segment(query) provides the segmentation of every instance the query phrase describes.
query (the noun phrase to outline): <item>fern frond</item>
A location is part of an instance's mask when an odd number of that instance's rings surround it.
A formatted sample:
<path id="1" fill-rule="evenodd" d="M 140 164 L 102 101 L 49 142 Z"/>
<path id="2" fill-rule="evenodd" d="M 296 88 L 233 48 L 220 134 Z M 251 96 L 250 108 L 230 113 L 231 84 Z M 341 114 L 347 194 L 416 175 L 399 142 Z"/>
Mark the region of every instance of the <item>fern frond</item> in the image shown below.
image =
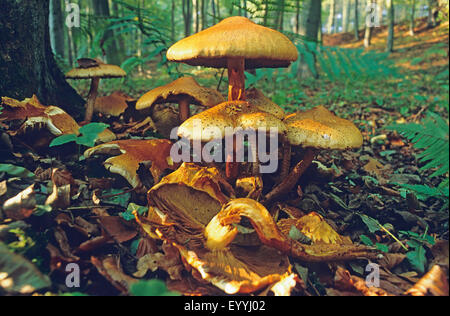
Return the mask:
<path id="1" fill-rule="evenodd" d="M 449 125 L 445 120 L 435 113 L 429 113 L 429 115 L 425 121 L 421 124 L 412 123 L 406 124 L 398 124 L 387 127 L 390 130 L 397 131 L 415 145 L 413 147 L 419 150 L 424 150 L 416 156 L 420 162 L 426 164 L 420 169 L 424 171 L 432 169 L 438 169 L 430 176 L 435 177 L 445 175 L 449 173 Z"/>

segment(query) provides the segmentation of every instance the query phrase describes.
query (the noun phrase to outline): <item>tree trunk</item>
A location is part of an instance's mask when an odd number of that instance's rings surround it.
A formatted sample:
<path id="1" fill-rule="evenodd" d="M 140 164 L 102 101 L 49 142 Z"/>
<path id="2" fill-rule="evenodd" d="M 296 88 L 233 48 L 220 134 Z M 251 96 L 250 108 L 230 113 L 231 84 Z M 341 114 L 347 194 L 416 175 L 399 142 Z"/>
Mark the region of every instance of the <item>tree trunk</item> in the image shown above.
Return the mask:
<path id="1" fill-rule="evenodd" d="M 84 101 L 66 81 L 64 76 L 56 64 L 51 48 L 49 30 L 49 0 L 30 1 L 26 0 L 3 0 L 0 12 L 0 32 L 2 40 L 0 47 L 0 71 L 1 75 L 0 86 L 0 96 L 6 96 L 20 100 L 30 97 L 35 93 L 43 104 L 59 106 L 76 118 L 80 118 L 80 114 L 84 113 Z"/>
<path id="2" fill-rule="evenodd" d="M 411 7 L 410 25 L 410 35 L 413 36 L 415 35 L 415 24 L 416 0 L 412 0 Z"/>
<path id="3" fill-rule="evenodd" d="M 355 0 L 354 13 L 354 26 L 355 36 L 355 40 L 359 41 L 360 40 L 359 31 L 359 0 Z"/>
<path id="4" fill-rule="evenodd" d="M 366 24 L 365 29 L 364 46 L 365 48 L 369 48 L 371 45 L 373 31 L 373 27 L 372 26 L 371 21 L 369 18 L 373 13 L 366 8 Z M 369 0 L 367 2 L 368 5 L 372 3 L 372 2 L 373 1 Z"/>
<path id="5" fill-rule="evenodd" d="M 54 53 L 61 58 L 64 58 L 64 31 L 63 33 L 64 27 L 64 20 L 62 8 L 62 0 L 50 0 L 50 15 L 49 17 L 50 35 L 52 47 Z"/>
<path id="6" fill-rule="evenodd" d="M 345 34 L 346 33 L 349 31 L 349 26 L 350 8 L 350 0 L 343 0 L 343 4 L 342 23 L 342 30 Z"/>
<path id="7" fill-rule="evenodd" d="M 120 52 L 118 48 L 114 34 L 113 30 L 108 30 L 110 31 L 105 32 L 104 36 L 102 40 L 102 47 L 106 47 L 104 50 L 106 62 L 117 65 L 121 65 L 121 59 Z M 110 17 L 110 11 L 109 4 L 108 0 L 92 0 L 93 7 L 95 15 L 102 19 L 102 22 L 106 22 L 106 18 Z"/>
<path id="8" fill-rule="evenodd" d="M 389 23 L 388 37 L 387 42 L 387 46 L 386 51 L 390 53 L 394 51 L 394 36 L 395 16 L 395 7 L 394 0 L 387 0 L 388 17 Z"/>
<path id="9" fill-rule="evenodd" d="M 330 3 L 330 10 L 328 22 L 327 29 L 328 27 L 328 32 L 329 34 L 336 33 L 336 31 L 335 26 L 336 28 L 335 21 L 336 6 L 336 2 L 335 0 L 331 0 Z"/>
<path id="10" fill-rule="evenodd" d="M 304 7 L 303 8 L 304 15 L 301 19 L 300 28 L 300 35 L 304 36 L 308 41 L 318 42 L 319 31 L 322 25 L 322 0 L 308 0 L 303 2 Z M 312 71 L 304 60 L 302 56 L 300 56 L 298 74 L 298 78 L 301 79 L 307 77 L 312 77 L 313 75 Z"/>
<path id="11" fill-rule="evenodd" d="M 191 35 L 192 17 L 192 0 L 182 0 L 183 13 L 184 21 L 185 37 L 187 37 Z"/>

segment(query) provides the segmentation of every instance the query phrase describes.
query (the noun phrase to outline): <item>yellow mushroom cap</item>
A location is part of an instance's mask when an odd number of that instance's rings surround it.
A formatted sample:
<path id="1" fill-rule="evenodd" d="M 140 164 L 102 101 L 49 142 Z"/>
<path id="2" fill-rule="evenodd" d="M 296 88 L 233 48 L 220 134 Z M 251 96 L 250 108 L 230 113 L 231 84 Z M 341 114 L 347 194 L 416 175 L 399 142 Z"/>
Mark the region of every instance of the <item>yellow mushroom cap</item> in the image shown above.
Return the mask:
<path id="1" fill-rule="evenodd" d="M 282 120 L 283 120 L 286 115 L 284 110 L 270 99 L 265 96 L 261 91 L 255 88 L 253 88 L 246 91 L 246 100 L 251 104 L 257 106 L 261 110 L 265 112 L 269 113 Z"/>
<path id="2" fill-rule="evenodd" d="M 232 101 L 222 103 L 197 115 L 190 118 L 181 125 L 178 131 L 178 136 L 191 140 L 199 140 L 203 142 L 208 142 L 214 140 L 222 139 L 226 136 L 227 128 L 232 132 L 238 129 L 251 130 L 265 129 L 269 133 L 271 128 L 278 128 L 278 134 L 285 133 L 286 127 L 281 120 L 270 114 L 262 111 L 255 106 L 245 101 Z"/>
<path id="3" fill-rule="evenodd" d="M 182 62 L 195 66 L 204 66 L 218 68 L 226 68 L 228 58 L 245 58 L 246 69 L 288 67 L 290 64 L 298 59 L 298 51 L 295 46 L 286 36 L 279 32 L 263 26 L 259 25 L 244 17 L 232 17 L 226 19 L 214 26 L 182 40 L 175 44 L 168 50 L 167 57 L 169 61 Z"/>
<path id="4" fill-rule="evenodd" d="M 223 96 L 216 90 L 200 86 L 194 78 L 190 77 L 182 77 L 164 86 L 159 87 L 152 90 L 147 93 L 139 99 L 136 105 L 136 110 L 142 110 L 151 107 L 156 104 L 167 103 L 178 103 L 182 98 L 187 97 L 190 99 L 190 104 L 193 104 L 208 107 L 214 106 L 225 101 Z"/>
<path id="5" fill-rule="evenodd" d="M 320 106 L 311 110 L 290 115 L 284 121 L 287 127 L 288 140 L 292 144 L 290 145 L 322 149 L 343 150 L 362 147 L 363 143 L 363 138 L 361 133 L 357 127 L 352 122 L 338 117 L 324 107 Z"/>
<path id="6" fill-rule="evenodd" d="M 125 71 L 118 66 L 99 63 L 98 66 L 91 67 L 87 68 L 75 68 L 70 71 L 66 74 L 66 79 L 82 79 L 105 78 L 121 78 L 127 75 Z"/>

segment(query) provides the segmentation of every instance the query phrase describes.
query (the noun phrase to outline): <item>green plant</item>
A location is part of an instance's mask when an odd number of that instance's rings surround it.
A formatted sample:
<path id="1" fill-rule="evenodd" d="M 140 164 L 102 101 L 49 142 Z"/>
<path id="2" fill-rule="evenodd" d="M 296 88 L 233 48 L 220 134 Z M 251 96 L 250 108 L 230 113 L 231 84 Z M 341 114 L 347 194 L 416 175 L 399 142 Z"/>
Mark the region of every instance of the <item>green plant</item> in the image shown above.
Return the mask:
<path id="1" fill-rule="evenodd" d="M 430 197 L 434 197 L 446 200 L 444 208 L 447 208 L 449 204 L 449 181 L 448 177 L 449 169 L 449 123 L 436 113 L 429 112 L 428 116 L 422 124 L 413 123 L 405 124 L 396 124 L 390 126 L 386 129 L 398 132 L 414 144 L 414 148 L 422 151 L 416 156 L 423 165 L 420 170 L 424 172 L 430 170 L 434 171 L 430 177 L 440 177 L 445 176 L 445 178 L 437 188 L 430 187 L 426 185 L 408 185 L 404 184 L 400 185 L 404 189 L 415 192 L 419 199 L 425 200 Z"/>
<path id="2" fill-rule="evenodd" d="M 435 245 L 435 239 L 431 236 L 429 236 L 426 231 L 423 235 L 408 231 L 400 231 L 400 236 L 408 238 L 410 240 L 406 243 L 410 247 L 410 251 L 406 255 L 409 262 L 412 267 L 418 272 L 422 274 L 426 272 L 426 266 L 427 262 L 425 246 L 430 245 L 432 246 Z"/>
<path id="3" fill-rule="evenodd" d="M 175 292 L 169 291 L 166 286 L 164 282 L 160 280 L 151 280 L 149 281 L 141 281 L 131 286 L 130 293 L 133 296 L 144 296 L 148 297 L 165 296 L 180 296 L 180 294 Z"/>
<path id="4" fill-rule="evenodd" d="M 51 143 L 49 147 L 55 147 L 63 145 L 74 142 L 78 145 L 89 147 L 93 147 L 100 133 L 101 133 L 109 127 L 109 125 L 102 123 L 92 123 L 79 128 L 80 135 L 70 134 L 63 135 L 54 139 Z"/>

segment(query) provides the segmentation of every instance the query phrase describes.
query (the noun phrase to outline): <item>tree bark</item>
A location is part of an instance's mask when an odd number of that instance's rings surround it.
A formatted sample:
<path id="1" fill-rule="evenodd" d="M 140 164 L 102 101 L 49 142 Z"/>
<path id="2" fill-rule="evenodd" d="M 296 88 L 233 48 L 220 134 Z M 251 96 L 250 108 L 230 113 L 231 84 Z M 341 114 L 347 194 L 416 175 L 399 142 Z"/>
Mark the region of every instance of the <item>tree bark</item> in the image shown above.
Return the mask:
<path id="1" fill-rule="evenodd" d="M 350 9 L 350 0 L 343 0 L 343 4 L 342 23 L 342 31 L 345 33 L 349 31 L 349 27 Z"/>
<path id="2" fill-rule="evenodd" d="M 395 17 L 395 7 L 394 0 L 387 0 L 389 27 L 388 33 L 387 46 L 386 51 L 390 53 L 394 51 L 394 37 Z"/>
<path id="3" fill-rule="evenodd" d="M 50 43 L 49 26 L 49 0 L 32 1 L 26 0 L 3 0 L 0 12 L 0 32 L 1 36 L 0 47 L 0 71 L 1 75 L 0 86 L 0 96 L 6 96 L 20 100 L 31 97 L 35 93 L 43 104 L 60 106 L 78 120 L 84 112 L 84 101 L 66 81 L 64 76 L 56 64 Z"/>
<path id="4" fill-rule="evenodd" d="M 192 0 L 182 0 L 183 12 L 184 21 L 185 37 L 187 37 L 191 35 L 192 19 Z"/>
<path id="5" fill-rule="evenodd" d="M 49 19 L 50 35 L 52 47 L 54 53 L 61 58 L 64 58 L 64 46 L 65 48 L 64 41 L 64 20 L 62 8 L 62 0 L 50 0 L 50 12 Z"/>
<path id="6" fill-rule="evenodd" d="M 410 35 L 413 36 L 415 35 L 415 24 L 416 6 L 416 0 L 411 0 L 411 7 L 410 24 Z"/>
<path id="7" fill-rule="evenodd" d="M 336 1 L 335 0 L 331 0 L 330 3 L 330 10 L 328 22 L 327 28 L 329 34 L 336 33 L 335 24 L 336 3 Z"/>
<path id="8" fill-rule="evenodd" d="M 304 15 L 301 19 L 300 24 L 300 35 L 304 36 L 308 41 L 318 42 L 319 31 L 320 31 L 322 24 L 322 0 L 308 0 L 303 2 L 304 8 L 303 6 Z M 306 62 L 303 60 L 301 55 L 300 58 L 298 72 L 298 76 L 299 80 L 306 77 L 312 77 L 313 74 Z"/>
<path id="9" fill-rule="evenodd" d="M 359 0 L 355 0 L 354 13 L 354 26 L 355 36 L 355 40 L 359 41 L 360 40 L 359 29 Z"/>

